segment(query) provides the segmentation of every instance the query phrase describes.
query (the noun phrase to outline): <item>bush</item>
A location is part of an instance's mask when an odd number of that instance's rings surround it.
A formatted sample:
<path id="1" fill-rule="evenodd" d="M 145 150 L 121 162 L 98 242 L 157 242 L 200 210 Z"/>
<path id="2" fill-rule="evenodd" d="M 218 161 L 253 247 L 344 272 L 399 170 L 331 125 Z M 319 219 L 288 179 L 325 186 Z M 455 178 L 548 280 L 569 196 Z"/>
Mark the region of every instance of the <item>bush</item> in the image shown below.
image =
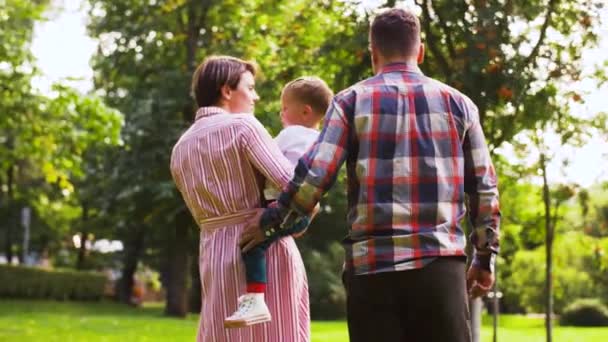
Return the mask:
<path id="1" fill-rule="evenodd" d="M 592 252 L 591 239 L 578 232 L 569 232 L 556 237 L 554 249 L 553 269 L 554 313 L 561 314 L 566 306 L 578 298 L 589 297 L 598 297 L 597 285 L 591 277 L 589 270 L 585 265 L 585 257 Z M 540 247 L 534 250 L 522 250 L 517 252 L 509 266 L 510 276 L 497 285 L 505 294 L 505 300 L 511 303 L 517 303 L 528 312 L 544 312 L 545 298 L 545 247 Z"/>
<path id="2" fill-rule="evenodd" d="M 0 265 L 0 297 L 11 298 L 45 299 L 64 300 L 99 300 L 103 295 L 104 287 L 106 280 L 105 276 L 97 273 L 70 271 L 45 270 L 37 268 L 4 265 Z"/>
<path id="3" fill-rule="evenodd" d="M 566 326 L 608 326 L 608 309 L 597 299 L 580 299 L 567 306 L 560 318 L 560 324 Z"/>
<path id="4" fill-rule="evenodd" d="M 338 243 L 334 243 L 325 251 L 309 250 L 304 253 L 303 258 L 306 266 L 309 286 L 311 315 L 311 319 L 322 320 L 330 320 L 343 319 L 346 315 L 346 294 L 341 279 L 342 266 L 344 258 L 343 248 Z"/>

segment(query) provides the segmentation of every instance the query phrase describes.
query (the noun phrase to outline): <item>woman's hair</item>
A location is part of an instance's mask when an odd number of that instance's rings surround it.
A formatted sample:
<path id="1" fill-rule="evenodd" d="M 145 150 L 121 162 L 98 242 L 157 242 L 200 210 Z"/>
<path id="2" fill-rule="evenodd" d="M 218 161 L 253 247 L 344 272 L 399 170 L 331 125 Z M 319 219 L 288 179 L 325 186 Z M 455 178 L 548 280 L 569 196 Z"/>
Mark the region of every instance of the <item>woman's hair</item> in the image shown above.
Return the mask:
<path id="1" fill-rule="evenodd" d="M 221 98 L 221 88 L 226 85 L 232 89 L 236 88 L 240 80 L 242 74 L 248 71 L 255 75 L 256 71 L 256 67 L 253 63 L 229 56 L 210 56 L 205 59 L 197 68 L 193 75 L 192 81 L 191 92 L 197 103 L 198 107 L 212 106 L 218 104 Z"/>

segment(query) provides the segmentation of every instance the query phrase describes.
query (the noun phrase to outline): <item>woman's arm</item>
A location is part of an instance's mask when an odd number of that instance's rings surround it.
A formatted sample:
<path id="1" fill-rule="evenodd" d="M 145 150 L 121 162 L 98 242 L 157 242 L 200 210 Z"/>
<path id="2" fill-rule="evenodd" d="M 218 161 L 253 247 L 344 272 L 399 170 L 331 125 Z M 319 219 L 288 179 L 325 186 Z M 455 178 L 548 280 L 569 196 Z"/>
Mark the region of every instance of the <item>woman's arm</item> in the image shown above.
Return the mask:
<path id="1" fill-rule="evenodd" d="M 245 117 L 242 121 L 242 126 L 241 143 L 245 154 L 248 159 L 254 166 L 258 170 L 275 186 L 279 189 L 284 189 L 292 178 L 294 169 L 291 164 L 279 149 L 276 143 L 265 128 L 253 115 Z"/>

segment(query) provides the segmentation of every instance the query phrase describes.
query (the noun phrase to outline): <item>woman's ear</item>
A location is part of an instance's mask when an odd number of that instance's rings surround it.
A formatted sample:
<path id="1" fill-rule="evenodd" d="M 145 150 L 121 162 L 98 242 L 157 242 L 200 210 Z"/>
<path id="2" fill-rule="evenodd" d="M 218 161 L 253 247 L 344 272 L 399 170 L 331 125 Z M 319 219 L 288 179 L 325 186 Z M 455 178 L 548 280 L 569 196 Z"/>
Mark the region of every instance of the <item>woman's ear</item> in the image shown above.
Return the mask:
<path id="1" fill-rule="evenodd" d="M 227 85 L 225 85 L 221 87 L 221 97 L 223 101 L 230 101 L 232 93 L 233 90 Z"/>

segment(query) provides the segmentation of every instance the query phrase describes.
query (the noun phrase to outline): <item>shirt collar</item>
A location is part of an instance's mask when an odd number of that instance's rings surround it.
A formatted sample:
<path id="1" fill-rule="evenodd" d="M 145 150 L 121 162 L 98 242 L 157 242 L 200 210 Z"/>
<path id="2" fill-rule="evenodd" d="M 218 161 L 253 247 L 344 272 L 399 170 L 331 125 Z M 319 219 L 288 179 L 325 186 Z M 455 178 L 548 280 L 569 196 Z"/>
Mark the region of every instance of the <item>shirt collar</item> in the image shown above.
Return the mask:
<path id="1" fill-rule="evenodd" d="M 210 106 L 206 107 L 201 107 L 197 110 L 195 118 L 195 122 L 196 121 L 203 117 L 206 117 L 218 114 L 228 114 L 228 112 L 224 109 L 220 107 L 213 106 Z"/>
<path id="2" fill-rule="evenodd" d="M 410 72 L 418 74 L 422 74 L 422 72 L 416 63 L 396 62 L 394 63 L 390 63 L 383 66 L 380 73 L 387 73 L 399 71 L 406 72 Z"/>

